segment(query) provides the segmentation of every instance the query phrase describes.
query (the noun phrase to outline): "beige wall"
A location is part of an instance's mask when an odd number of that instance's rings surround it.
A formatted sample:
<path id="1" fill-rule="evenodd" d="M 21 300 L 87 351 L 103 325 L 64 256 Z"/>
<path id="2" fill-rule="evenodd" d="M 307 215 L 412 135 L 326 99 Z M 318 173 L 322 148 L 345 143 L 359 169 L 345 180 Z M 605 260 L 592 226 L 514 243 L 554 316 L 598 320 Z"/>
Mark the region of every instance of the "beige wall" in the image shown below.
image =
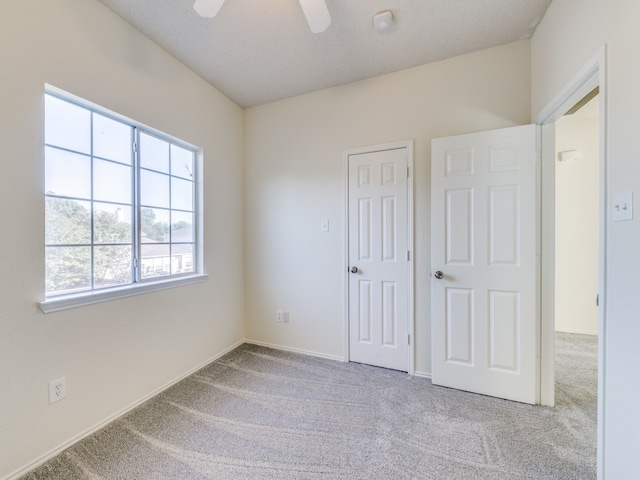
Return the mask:
<path id="1" fill-rule="evenodd" d="M 342 152 L 346 149 L 412 139 L 415 147 L 414 183 L 416 371 L 430 374 L 430 144 L 431 138 L 529 123 L 529 43 L 524 41 L 451 59 L 246 110 L 245 211 L 245 256 L 246 338 L 270 344 L 343 358 L 345 293 L 344 234 L 344 177 Z M 279 308 L 290 311 L 290 324 L 275 323 L 275 311 Z M 320 232 L 320 220 L 330 219 L 330 233 Z"/>
<path id="2" fill-rule="evenodd" d="M 605 44 L 607 53 L 606 84 L 607 115 L 606 150 L 606 188 L 609 201 L 616 193 L 635 190 L 636 205 L 634 221 L 613 222 L 608 218 L 606 226 L 606 294 L 603 299 L 606 316 L 604 354 L 603 412 L 604 432 L 604 474 L 607 479 L 640 478 L 640 465 L 637 461 L 637 447 L 640 443 L 640 414 L 637 409 L 640 396 L 640 378 L 637 374 L 640 300 L 640 254 L 640 225 L 637 202 L 640 185 L 640 162 L 638 156 L 640 141 L 637 118 L 640 111 L 640 64 L 638 60 L 640 2 L 633 0 L 554 0 L 532 39 L 532 112 L 535 116 L 571 79 L 581 67 Z"/>
<path id="3" fill-rule="evenodd" d="M 221 352 L 243 338 L 242 206 L 243 111 L 95 0 L 40 0 L 0 2 L 0 199 L 3 217 L 0 251 L 4 252 L 0 273 L 0 479 L 14 472 Z M 44 292 L 43 95 L 45 82 L 204 148 L 205 228 L 205 269 L 211 277 L 203 283 L 45 315 L 37 309 Z M 54 405 L 48 405 L 48 381 L 65 375 L 67 384 L 67 399 Z"/>
<path id="4" fill-rule="evenodd" d="M 415 139 L 416 369 L 430 373 L 429 276 L 429 200 L 430 140 L 434 137 L 528 123 L 602 46 L 607 44 L 607 196 L 638 188 L 640 139 L 634 121 L 640 108 L 640 65 L 638 61 L 640 3 L 633 0 L 554 0 L 531 42 L 504 46 L 251 109 L 244 114 L 238 107 L 94 0 L 41 0 L 0 3 L 0 133 L 4 229 L 0 245 L 6 254 L 0 272 L 0 478 L 24 466 L 242 339 L 244 306 L 248 339 L 339 357 L 343 355 L 344 276 L 342 151 L 346 148 Z M 44 287 L 43 217 L 43 87 L 45 82 L 205 148 L 205 269 L 212 275 L 206 283 L 45 315 L 36 308 Z M 640 416 L 637 412 L 640 378 L 628 375 L 637 366 L 637 340 L 640 336 L 639 213 L 632 222 L 607 223 L 605 439 L 605 478 L 640 478 L 635 449 L 640 442 Z M 63 375 L 67 377 L 68 398 L 52 407 L 47 402 L 47 381 Z M 291 324 L 275 324 L 277 307 L 291 312 Z M 330 233 L 319 232 L 322 217 L 331 220 Z"/>
<path id="5" fill-rule="evenodd" d="M 556 331 L 592 334 L 598 334 L 598 308 L 596 304 L 596 296 L 598 292 L 599 232 L 598 212 L 599 206 L 599 121 L 597 116 L 585 118 L 578 113 L 574 116 L 565 116 L 556 122 L 556 152 L 574 150 L 579 153 L 579 160 L 556 161 L 556 238 L 555 285 L 556 289 L 555 302 L 555 327 Z"/>

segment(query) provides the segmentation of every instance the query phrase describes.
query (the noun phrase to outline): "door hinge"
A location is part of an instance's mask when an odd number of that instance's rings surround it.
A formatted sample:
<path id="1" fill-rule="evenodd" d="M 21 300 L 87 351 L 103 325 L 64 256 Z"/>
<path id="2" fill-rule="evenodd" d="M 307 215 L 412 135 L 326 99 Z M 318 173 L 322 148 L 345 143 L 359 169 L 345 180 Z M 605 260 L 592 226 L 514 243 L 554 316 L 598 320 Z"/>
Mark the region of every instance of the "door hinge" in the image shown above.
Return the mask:
<path id="1" fill-rule="evenodd" d="M 407 173 L 407 178 L 411 177 L 410 176 L 410 171 L 408 166 L 407 165 L 406 175 Z"/>
<path id="2" fill-rule="evenodd" d="M 599 306 L 599 292 L 596 296 L 596 306 Z"/>
<path id="3" fill-rule="evenodd" d="M 407 261 L 410 261 L 410 251 L 407 251 Z"/>
<path id="4" fill-rule="evenodd" d="M 408 335 L 408 345 L 411 345 L 411 337 L 412 336 Z"/>

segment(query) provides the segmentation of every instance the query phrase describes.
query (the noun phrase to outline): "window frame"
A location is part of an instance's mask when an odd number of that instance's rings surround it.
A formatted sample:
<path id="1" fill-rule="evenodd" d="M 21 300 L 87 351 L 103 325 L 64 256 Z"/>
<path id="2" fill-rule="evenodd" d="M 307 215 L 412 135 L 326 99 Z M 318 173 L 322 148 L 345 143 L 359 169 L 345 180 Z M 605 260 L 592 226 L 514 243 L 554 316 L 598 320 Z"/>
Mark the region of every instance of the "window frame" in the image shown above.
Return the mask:
<path id="1" fill-rule="evenodd" d="M 203 152 L 201 148 L 76 96 L 46 83 L 43 95 L 43 125 L 45 116 L 44 99 L 49 95 L 110 119 L 124 124 L 132 130 L 131 139 L 134 150 L 131 157 L 132 174 L 131 179 L 132 236 L 131 283 L 105 287 L 95 286 L 93 275 L 94 263 L 92 254 L 90 268 L 91 272 L 90 289 L 77 292 L 43 294 L 45 299 L 37 303 L 44 313 L 58 311 L 170 288 L 202 282 L 208 277 L 203 270 L 203 239 L 202 190 Z M 141 249 L 146 243 L 142 243 L 141 216 L 142 211 L 140 180 L 141 165 L 140 156 L 140 137 L 142 133 L 168 143 L 171 151 L 171 145 L 193 152 L 193 261 L 193 272 L 188 272 L 145 278 L 142 271 Z M 95 239 L 94 223 L 92 212 L 90 249 L 100 245 Z M 172 261 L 172 248 L 174 244 L 172 236 L 172 224 L 170 220 L 169 227 L 169 242 L 162 242 L 170 246 L 169 262 Z M 45 147 L 63 149 L 63 147 L 49 147 L 44 141 L 45 130 L 43 133 L 43 167 Z M 48 195 L 45 190 L 43 199 L 64 197 L 64 195 Z M 93 164 L 93 159 L 102 159 L 94 156 L 93 148 L 88 156 Z M 170 169 L 168 174 L 170 186 L 172 178 L 182 178 L 172 174 Z M 90 201 L 92 205 L 101 201 L 95 200 L 92 193 Z M 174 209 L 170 201 L 167 211 L 182 210 Z M 92 166 L 90 180 L 93 185 L 94 179 Z M 42 227 L 47 228 L 46 216 Z"/>

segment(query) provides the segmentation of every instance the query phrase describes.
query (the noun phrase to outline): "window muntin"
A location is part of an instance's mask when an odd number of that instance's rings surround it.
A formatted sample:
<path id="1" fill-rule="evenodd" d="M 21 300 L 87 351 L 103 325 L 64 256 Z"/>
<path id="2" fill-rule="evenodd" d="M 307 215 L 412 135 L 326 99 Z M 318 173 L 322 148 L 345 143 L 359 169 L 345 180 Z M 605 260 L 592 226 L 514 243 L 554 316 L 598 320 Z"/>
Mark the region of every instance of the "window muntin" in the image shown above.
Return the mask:
<path id="1" fill-rule="evenodd" d="M 113 118 L 108 113 L 70 101 L 50 93 L 45 93 L 45 243 L 46 255 L 45 296 L 91 293 L 96 290 L 196 273 L 196 204 L 195 151 L 161 135 L 147 133 L 135 124 Z"/>

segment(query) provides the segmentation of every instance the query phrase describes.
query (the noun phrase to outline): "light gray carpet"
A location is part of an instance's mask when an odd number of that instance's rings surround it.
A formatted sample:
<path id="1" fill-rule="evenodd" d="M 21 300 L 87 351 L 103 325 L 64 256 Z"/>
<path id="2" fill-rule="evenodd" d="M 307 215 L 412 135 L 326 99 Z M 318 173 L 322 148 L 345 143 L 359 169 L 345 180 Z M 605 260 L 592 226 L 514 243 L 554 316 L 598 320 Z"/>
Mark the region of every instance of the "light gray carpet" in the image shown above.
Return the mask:
<path id="1" fill-rule="evenodd" d="M 242 346 L 74 446 L 23 478 L 30 480 L 57 479 L 178 479 L 182 480 L 289 479 L 294 480 L 375 479 L 595 479 L 596 381 L 595 339 L 581 335 L 558 335 L 558 406 L 554 408 L 534 407 L 433 386 L 428 380 L 365 365 L 341 363 L 248 345 Z"/>

